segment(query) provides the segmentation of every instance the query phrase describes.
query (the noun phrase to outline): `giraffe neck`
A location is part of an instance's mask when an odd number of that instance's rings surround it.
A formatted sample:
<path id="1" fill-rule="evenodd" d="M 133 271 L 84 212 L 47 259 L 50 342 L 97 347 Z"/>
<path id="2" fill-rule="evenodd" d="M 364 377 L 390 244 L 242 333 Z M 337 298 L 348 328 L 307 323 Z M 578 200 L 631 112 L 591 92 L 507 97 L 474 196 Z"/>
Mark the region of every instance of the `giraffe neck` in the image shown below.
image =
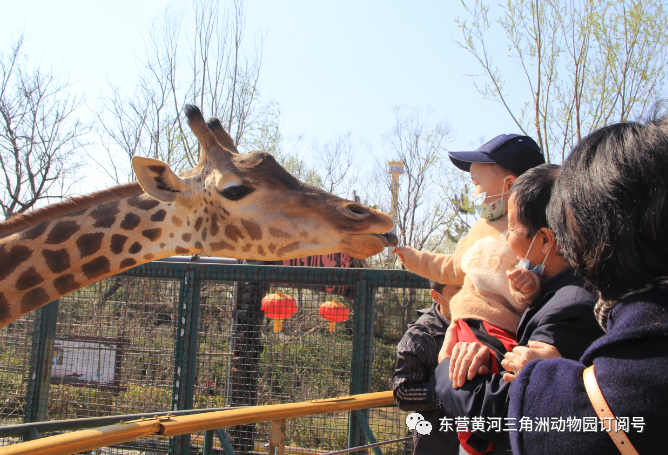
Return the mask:
<path id="1" fill-rule="evenodd" d="M 202 244 L 192 240 L 193 235 L 189 233 L 188 224 L 194 229 L 196 224 L 189 219 L 198 212 L 182 218 L 173 213 L 179 211 L 174 205 L 160 202 L 143 194 L 109 202 L 37 224 L 14 233 L 0 240 L 0 328 L 10 322 L 42 305 L 82 287 L 137 265 L 172 255 L 201 251 Z"/>
<path id="2" fill-rule="evenodd" d="M 0 240 L 0 327 L 49 302 L 80 288 L 138 265 L 168 256 L 206 252 L 214 255 L 241 258 L 263 257 L 269 260 L 289 258 L 292 251 L 311 242 L 321 252 L 325 246 L 297 226 L 289 233 L 275 227 L 262 228 L 256 221 L 236 218 L 217 202 L 205 198 L 200 206 L 187 209 L 176 204 L 161 202 L 142 194 L 97 205 L 25 228 Z"/>

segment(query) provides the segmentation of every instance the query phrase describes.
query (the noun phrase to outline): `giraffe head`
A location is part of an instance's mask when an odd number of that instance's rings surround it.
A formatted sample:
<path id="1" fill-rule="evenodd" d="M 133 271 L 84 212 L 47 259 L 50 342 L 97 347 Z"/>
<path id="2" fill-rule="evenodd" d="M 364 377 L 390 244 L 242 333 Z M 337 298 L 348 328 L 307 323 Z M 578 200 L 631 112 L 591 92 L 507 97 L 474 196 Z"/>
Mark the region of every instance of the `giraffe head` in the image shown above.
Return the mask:
<path id="1" fill-rule="evenodd" d="M 200 158 L 197 166 L 178 175 L 164 162 L 149 158 L 135 157 L 131 162 L 143 190 L 157 200 L 172 204 L 173 222 L 182 226 L 183 249 L 190 252 L 199 251 L 215 255 L 247 259 L 276 260 L 343 251 L 357 258 L 365 258 L 380 252 L 386 247 L 396 244 L 396 236 L 387 233 L 393 226 L 392 217 L 355 202 L 345 200 L 300 182 L 279 165 L 271 155 L 261 150 L 239 155 L 232 139 L 216 118 L 211 118 L 206 124 L 198 107 L 186 106 L 185 111 L 190 127 L 200 143 Z"/>

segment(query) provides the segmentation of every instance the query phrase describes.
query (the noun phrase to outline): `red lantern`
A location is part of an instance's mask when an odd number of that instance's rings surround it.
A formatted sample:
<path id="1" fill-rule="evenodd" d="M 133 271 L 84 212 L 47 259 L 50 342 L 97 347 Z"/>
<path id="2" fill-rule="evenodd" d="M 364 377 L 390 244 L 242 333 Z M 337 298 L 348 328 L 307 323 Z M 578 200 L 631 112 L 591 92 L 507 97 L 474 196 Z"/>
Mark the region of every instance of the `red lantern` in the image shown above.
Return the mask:
<path id="1" fill-rule="evenodd" d="M 276 291 L 275 293 L 266 295 L 262 300 L 261 308 L 265 315 L 273 320 L 274 332 L 281 332 L 283 320 L 294 315 L 297 310 L 297 305 L 295 299 L 288 295 L 287 295 L 280 291 Z"/>
<path id="2" fill-rule="evenodd" d="M 338 301 L 329 301 L 324 303 L 320 306 L 319 311 L 323 318 L 329 321 L 329 331 L 333 333 L 335 332 L 336 322 L 342 322 L 348 319 L 349 315 L 349 311 L 347 307 L 342 303 Z"/>

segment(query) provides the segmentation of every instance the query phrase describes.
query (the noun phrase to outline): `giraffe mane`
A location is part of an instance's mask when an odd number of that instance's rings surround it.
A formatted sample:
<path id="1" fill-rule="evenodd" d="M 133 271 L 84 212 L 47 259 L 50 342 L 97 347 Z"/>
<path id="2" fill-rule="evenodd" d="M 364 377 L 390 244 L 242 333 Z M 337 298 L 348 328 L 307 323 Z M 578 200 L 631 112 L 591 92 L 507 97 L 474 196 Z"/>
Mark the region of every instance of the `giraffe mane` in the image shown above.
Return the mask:
<path id="1" fill-rule="evenodd" d="M 69 198 L 62 202 L 54 204 L 26 213 L 18 214 L 4 222 L 0 223 L 0 239 L 14 233 L 33 226 L 45 221 L 54 219 L 71 214 L 78 211 L 85 210 L 94 206 L 121 199 L 132 197 L 144 192 L 138 181 L 132 183 L 121 185 L 86 195 Z"/>

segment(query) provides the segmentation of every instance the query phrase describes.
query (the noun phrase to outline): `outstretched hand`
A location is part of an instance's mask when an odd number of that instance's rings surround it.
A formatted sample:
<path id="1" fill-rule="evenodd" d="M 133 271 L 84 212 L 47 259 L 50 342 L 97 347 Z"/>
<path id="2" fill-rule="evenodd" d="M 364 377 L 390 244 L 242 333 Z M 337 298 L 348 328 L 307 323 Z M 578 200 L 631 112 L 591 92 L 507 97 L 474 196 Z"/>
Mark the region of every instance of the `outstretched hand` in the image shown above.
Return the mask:
<path id="1" fill-rule="evenodd" d="M 412 247 L 408 246 L 397 246 L 392 252 L 393 254 L 397 254 L 402 264 L 402 265 L 406 265 L 407 258 L 411 256 L 412 255 L 414 250 Z"/>
<path id="2" fill-rule="evenodd" d="M 517 289 L 521 292 L 527 294 L 534 290 L 536 286 L 536 281 L 531 273 L 525 269 L 519 268 L 508 272 L 506 272 L 512 286 Z"/>
<path id="3" fill-rule="evenodd" d="M 505 359 L 501 362 L 502 366 L 508 373 L 504 374 L 503 379 L 507 382 L 513 382 L 524 366 L 532 360 L 553 358 L 562 356 L 556 348 L 549 344 L 542 342 L 530 340 L 527 347 L 523 346 L 516 346 L 513 351 L 505 354 Z"/>

